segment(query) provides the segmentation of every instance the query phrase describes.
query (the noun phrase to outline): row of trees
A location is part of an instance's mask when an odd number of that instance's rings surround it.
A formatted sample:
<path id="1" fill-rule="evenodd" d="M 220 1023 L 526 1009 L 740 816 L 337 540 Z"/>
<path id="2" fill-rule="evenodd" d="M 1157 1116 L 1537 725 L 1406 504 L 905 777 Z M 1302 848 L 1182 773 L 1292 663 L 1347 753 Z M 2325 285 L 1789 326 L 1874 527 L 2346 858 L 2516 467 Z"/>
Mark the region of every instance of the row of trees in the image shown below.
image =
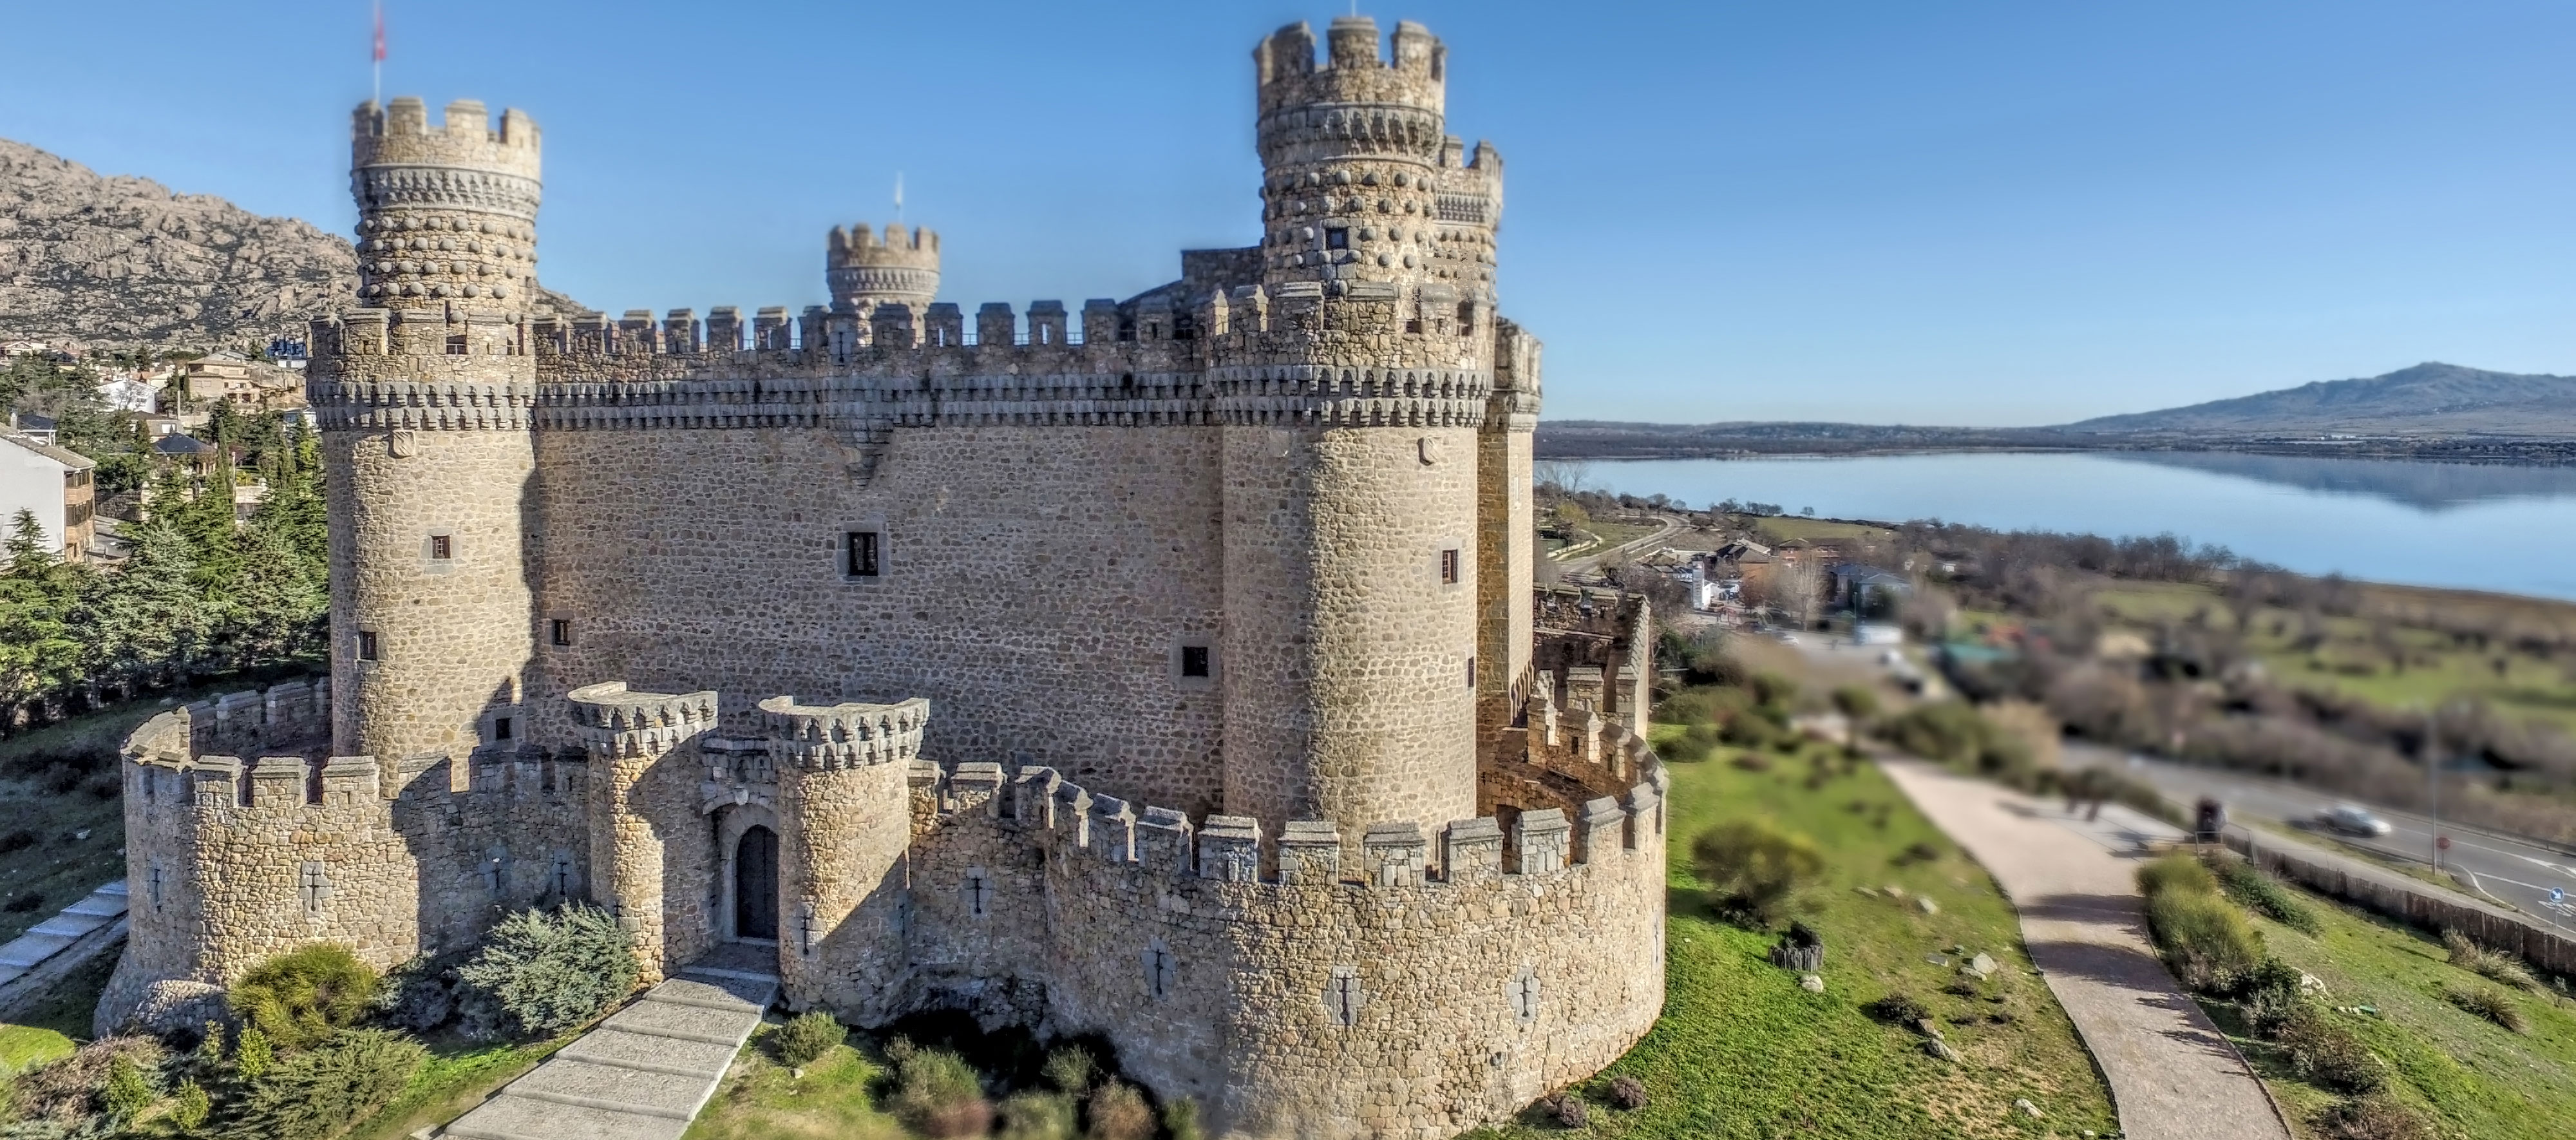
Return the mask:
<path id="1" fill-rule="evenodd" d="M 268 494 L 246 521 L 236 521 L 235 471 L 224 457 L 202 478 L 167 469 L 150 481 L 144 522 L 125 529 L 132 553 L 120 567 L 105 571 L 59 559 L 33 514 L 21 511 L 8 528 L 6 570 L 0 570 L 0 724 L 15 726 L 135 691 L 193 684 L 201 676 L 320 661 L 327 636 L 327 525 L 314 440 L 299 426 L 266 458 Z"/>

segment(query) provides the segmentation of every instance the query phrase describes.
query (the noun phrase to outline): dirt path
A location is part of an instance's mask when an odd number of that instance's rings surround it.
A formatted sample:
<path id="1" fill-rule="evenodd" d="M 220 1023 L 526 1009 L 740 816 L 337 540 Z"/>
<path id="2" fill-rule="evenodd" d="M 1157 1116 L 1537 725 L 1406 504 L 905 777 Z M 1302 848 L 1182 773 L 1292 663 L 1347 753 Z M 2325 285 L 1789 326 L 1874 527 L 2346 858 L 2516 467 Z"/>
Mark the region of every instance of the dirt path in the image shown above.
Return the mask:
<path id="1" fill-rule="evenodd" d="M 1881 765 L 1918 807 L 1990 872 L 2018 908 L 2027 948 L 2109 1081 L 2125 1135 L 2140 1140 L 2287 1140 L 2289 1134 L 2251 1072 L 2154 954 L 2144 929 L 2143 901 L 2134 888 L 2135 840 L 2145 820 L 2106 818 L 2093 826 L 2067 820 L 2062 808 L 1980 781 L 1959 777 L 1918 761 L 1889 759 Z"/>

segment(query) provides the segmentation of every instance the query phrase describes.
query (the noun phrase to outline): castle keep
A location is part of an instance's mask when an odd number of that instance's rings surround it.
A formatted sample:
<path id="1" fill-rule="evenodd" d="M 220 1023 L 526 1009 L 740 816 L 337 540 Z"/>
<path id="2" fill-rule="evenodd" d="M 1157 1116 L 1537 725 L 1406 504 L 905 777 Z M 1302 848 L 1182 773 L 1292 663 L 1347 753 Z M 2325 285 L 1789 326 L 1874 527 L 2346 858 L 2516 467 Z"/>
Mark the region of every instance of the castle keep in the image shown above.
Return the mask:
<path id="1" fill-rule="evenodd" d="M 1539 343 L 1494 309 L 1500 157 L 1444 133 L 1445 48 L 1421 26 L 1338 18 L 1319 54 L 1304 24 L 1281 29 L 1254 50 L 1263 208 L 1258 246 L 1183 252 L 1179 280 L 1127 300 L 960 307 L 937 300 L 939 237 L 924 230 L 833 229 L 826 254 L 830 306 L 558 318 L 533 315 L 540 139 L 529 117 L 460 100 L 434 125 L 417 99 L 358 108 L 352 140 L 362 279 L 356 307 L 313 325 L 309 385 L 330 477 L 332 676 L 170 711 L 131 738 L 125 774 L 133 934 L 98 1015 L 103 1025 L 176 1007 L 296 944 L 344 942 L 381 967 L 468 944 L 507 910 L 577 898 L 614 909 L 652 977 L 743 944 L 774 962 L 789 1002 L 869 1026 L 927 1007 L 1106 1037 L 1158 1096 L 1196 1098 L 1220 1135 L 1433 1138 L 1491 1121 L 1614 1060 L 1649 1027 L 1663 1003 L 1664 773 L 1643 742 L 1652 639 L 1638 598 L 1532 589 L 1531 438 L 1539 401 Z"/>

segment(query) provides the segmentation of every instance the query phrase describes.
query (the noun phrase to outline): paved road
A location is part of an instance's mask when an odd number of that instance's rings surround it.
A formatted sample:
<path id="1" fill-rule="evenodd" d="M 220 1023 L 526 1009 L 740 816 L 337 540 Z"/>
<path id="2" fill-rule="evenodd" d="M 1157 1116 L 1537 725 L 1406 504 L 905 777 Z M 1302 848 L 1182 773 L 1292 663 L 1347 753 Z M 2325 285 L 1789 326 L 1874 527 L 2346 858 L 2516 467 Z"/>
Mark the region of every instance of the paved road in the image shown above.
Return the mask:
<path id="1" fill-rule="evenodd" d="M 1560 564 L 1567 575 L 1591 571 L 1604 561 L 1624 553 L 1646 548 L 1668 539 L 1686 525 L 1684 519 L 1669 515 L 1655 515 L 1660 525 L 1657 531 L 1614 547 L 1610 547 L 1565 560 Z"/>
<path id="2" fill-rule="evenodd" d="M 2061 808 L 1985 782 L 1960 777 L 1919 761 L 1888 759 L 1881 766 L 1918 807 L 1994 876 L 2019 911 L 2026 946 L 2110 1084 L 2124 1135 L 2140 1140 L 2289 1140 L 2289 1134 L 2251 1072 L 2205 1014 L 2179 987 L 2148 942 L 2134 875 L 2142 839 L 2172 834 L 2170 827 L 2115 808 L 2093 823 L 2067 818 Z"/>
<path id="3" fill-rule="evenodd" d="M 2561 929 L 2576 934 L 2576 855 L 2538 844 L 2451 828 L 2439 830 L 2452 838 L 2452 847 L 2442 856 L 2445 868 L 2470 874 L 2477 888 Z M 2185 805 L 2205 795 L 2220 799 L 2235 821 L 2257 820 L 2302 825 L 2326 807 L 2356 801 L 2296 785 L 2145 758 L 2132 761 L 2114 750 L 2069 744 L 2064 755 L 2070 765 L 2113 765 L 2146 781 Z M 2425 817 L 2365 804 L 2393 825 L 2390 835 L 2368 839 L 2330 835 L 2313 829 L 2306 831 L 2316 843 L 2332 851 L 2339 842 L 2417 864 L 2429 864 L 2437 825 Z M 2565 891 L 2565 901 L 2553 903 L 2548 894 L 2553 887 Z"/>

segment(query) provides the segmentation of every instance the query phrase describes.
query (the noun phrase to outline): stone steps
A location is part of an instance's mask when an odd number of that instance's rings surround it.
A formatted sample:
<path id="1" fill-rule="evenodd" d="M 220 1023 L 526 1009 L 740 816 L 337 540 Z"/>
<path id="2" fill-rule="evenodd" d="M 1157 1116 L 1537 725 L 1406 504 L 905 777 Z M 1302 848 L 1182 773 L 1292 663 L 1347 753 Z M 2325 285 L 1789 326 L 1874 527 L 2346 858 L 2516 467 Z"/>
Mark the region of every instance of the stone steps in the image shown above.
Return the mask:
<path id="1" fill-rule="evenodd" d="M 25 934 L 0 947 L 0 988 L 19 979 L 87 936 L 121 919 L 127 912 L 127 884 L 120 878 L 96 889 L 88 895 L 34 927 Z"/>
<path id="2" fill-rule="evenodd" d="M 436 1134 L 458 1140 L 677 1140 L 713 1094 L 778 990 L 775 975 L 742 970 L 688 967 L 679 972 Z"/>

